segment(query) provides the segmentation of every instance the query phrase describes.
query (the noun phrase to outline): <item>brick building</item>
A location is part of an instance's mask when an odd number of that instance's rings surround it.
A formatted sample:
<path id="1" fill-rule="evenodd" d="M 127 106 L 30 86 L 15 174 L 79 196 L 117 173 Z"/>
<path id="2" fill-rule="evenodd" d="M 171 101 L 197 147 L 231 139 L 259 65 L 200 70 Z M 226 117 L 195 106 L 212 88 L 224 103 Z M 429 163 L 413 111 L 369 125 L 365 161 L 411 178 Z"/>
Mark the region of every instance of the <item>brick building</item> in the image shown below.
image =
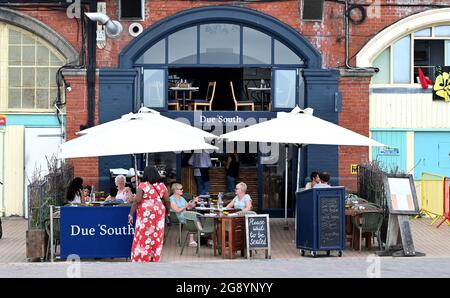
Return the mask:
<path id="1" fill-rule="evenodd" d="M 350 173 L 350 166 L 380 157 L 382 161 L 403 166 L 406 173 L 419 158 L 413 152 L 429 141 L 429 132 L 439 128 L 441 135 L 431 137 L 440 145 L 447 136 L 449 111 L 444 102 L 431 101 L 429 89 L 422 92 L 415 79 L 418 66 L 445 65 L 450 54 L 448 27 L 450 22 L 444 18 L 449 9 L 444 1 L 428 1 L 426 5 L 419 1 L 349 1 L 348 35 L 344 19 L 345 1 L 275 1 L 155 1 L 151 0 L 131 1 L 107 0 L 68 3 L 61 1 L 0 1 L 0 99 L 2 114 L 6 115 L 6 124 L 1 132 L 2 150 L 0 205 L 4 214 L 26 214 L 26 197 L 17 189 L 25 189 L 35 164 L 45 164 L 41 156 L 55 152 L 64 135 L 67 140 L 76 137 L 75 133 L 84 127 L 113 120 L 144 105 L 173 118 L 183 117 L 195 122 L 193 111 L 175 110 L 168 103 L 178 95 L 173 92 L 163 92 L 182 78 L 200 88 L 199 93 L 187 96 L 205 97 L 208 82 L 216 81 L 215 98 L 211 111 L 202 112 L 207 117 L 235 117 L 263 119 L 276 117 L 276 111 L 290 111 L 295 105 L 314 108 L 317 116 L 401 149 L 397 156 L 383 156 L 378 150 L 359 147 L 308 146 L 302 152 L 302 184 L 311 170 L 328 170 L 332 175 L 332 182 L 356 191 L 356 176 Z M 242 155 L 242 177 L 253 186 L 258 209 L 281 215 L 284 193 L 284 147 L 280 146 L 280 162 L 273 165 L 260 165 L 261 153 Z M 75 175 L 83 177 L 86 183 L 107 191 L 110 184 L 109 168 L 132 167 L 131 156 L 73 159 Z M 123 25 L 124 30 L 119 38 L 98 41 L 95 55 L 92 46 L 97 26 L 84 17 L 84 11 L 93 11 L 96 7 Z M 152 161 L 173 171 L 182 182 L 190 174 L 185 162 L 187 156 L 168 153 L 152 155 Z M 405 123 L 392 123 L 402 111 L 407 109 L 413 96 L 427 97 L 429 117 L 414 124 L 405 120 L 414 113 L 404 114 Z M 258 108 L 254 111 L 235 111 L 229 81 L 234 83 L 236 97 L 254 99 Z M 268 97 L 271 105 L 263 105 L 262 98 L 266 95 L 249 92 L 249 87 L 258 87 L 263 79 L 272 91 Z M 398 49 L 408 50 L 403 43 L 397 42 L 409 35 L 409 56 L 398 54 Z M 293 145 L 290 155 L 291 171 L 296 172 L 296 149 Z M 221 182 L 217 182 L 211 191 L 220 191 Z M 424 107 L 421 102 L 412 108 L 416 112 Z M 217 177 L 224 178 L 221 167 L 217 167 Z M 429 58 L 431 54 L 442 57 L 436 62 Z M 372 65 L 380 68 L 374 79 Z M 55 98 L 62 113 L 55 113 Z M 435 110 L 440 110 L 439 119 L 432 118 Z M 406 78 L 397 78 L 398 73 L 407 73 Z M 418 62 L 419 52 L 427 57 Z M 401 95 L 404 104 L 394 102 Z M 295 174 L 288 184 L 295 185 Z M 288 193 L 290 207 L 293 193 Z M 72 92 L 64 92 L 69 84 Z M 40 138 L 43 134 L 50 135 L 47 139 Z M 416 136 L 423 138 L 414 144 Z"/>

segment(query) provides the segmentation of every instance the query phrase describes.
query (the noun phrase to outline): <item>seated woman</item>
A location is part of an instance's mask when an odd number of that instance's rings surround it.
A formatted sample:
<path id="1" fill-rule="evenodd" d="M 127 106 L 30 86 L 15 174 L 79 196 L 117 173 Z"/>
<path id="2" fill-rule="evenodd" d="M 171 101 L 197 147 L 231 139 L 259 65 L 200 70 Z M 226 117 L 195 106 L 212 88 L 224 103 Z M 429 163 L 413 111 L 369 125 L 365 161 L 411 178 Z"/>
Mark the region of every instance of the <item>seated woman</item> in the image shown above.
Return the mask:
<path id="1" fill-rule="evenodd" d="M 83 178 L 79 177 L 75 177 L 70 183 L 67 190 L 66 197 L 68 203 L 73 204 L 81 204 L 82 202 Z"/>
<path id="2" fill-rule="evenodd" d="M 180 223 L 185 224 L 186 222 L 183 214 L 186 209 L 195 207 L 197 200 L 198 202 L 198 197 L 195 197 L 191 202 L 187 202 L 183 196 L 183 186 L 179 183 L 172 183 L 172 191 L 173 195 L 171 197 L 170 195 L 171 212 L 175 212 L 178 219 Z M 194 234 L 190 234 L 189 245 L 193 247 L 198 246 L 194 238 Z"/>
<path id="3" fill-rule="evenodd" d="M 310 178 L 312 180 L 305 185 L 305 190 L 313 188 L 313 187 L 321 182 L 319 175 L 320 173 L 316 171 L 313 171 L 312 173 L 311 171 Z"/>
<path id="4" fill-rule="evenodd" d="M 130 188 L 125 186 L 126 184 L 126 179 L 124 175 L 118 175 L 115 179 L 115 184 L 117 188 L 117 193 L 115 197 L 116 200 L 120 200 L 124 202 L 125 203 L 132 203 L 134 199 L 134 196 Z M 106 201 L 114 199 L 111 195 L 106 198 Z"/>
<path id="5" fill-rule="evenodd" d="M 247 189 L 247 185 L 245 183 L 241 182 L 236 185 L 235 191 L 236 195 L 236 197 L 225 207 L 230 208 L 240 209 L 243 211 L 248 211 L 252 209 L 252 203 L 250 195 L 246 194 Z"/>

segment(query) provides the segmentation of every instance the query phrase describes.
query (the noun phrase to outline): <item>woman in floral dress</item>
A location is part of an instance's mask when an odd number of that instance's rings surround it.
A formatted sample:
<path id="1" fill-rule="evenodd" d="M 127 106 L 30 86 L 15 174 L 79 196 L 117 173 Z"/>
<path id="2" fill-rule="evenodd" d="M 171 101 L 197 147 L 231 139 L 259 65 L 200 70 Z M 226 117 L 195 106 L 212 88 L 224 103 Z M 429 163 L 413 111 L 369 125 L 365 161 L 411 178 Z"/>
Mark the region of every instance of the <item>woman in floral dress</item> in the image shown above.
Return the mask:
<path id="1" fill-rule="evenodd" d="M 170 210 L 169 203 L 168 191 L 164 184 L 160 182 L 161 178 L 155 167 L 145 167 L 143 177 L 143 182 L 139 184 L 136 195 L 135 200 L 128 217 L 128 221 L 132 226 L 134 212 L 137 210 L 135 230 L 131 253 L 131 260 L 134 262 L 158 262 L 161 256 L 163 244 L 165 220 L 166 210 Z M 163 197 L 166 207 L 161 200 Z"/>

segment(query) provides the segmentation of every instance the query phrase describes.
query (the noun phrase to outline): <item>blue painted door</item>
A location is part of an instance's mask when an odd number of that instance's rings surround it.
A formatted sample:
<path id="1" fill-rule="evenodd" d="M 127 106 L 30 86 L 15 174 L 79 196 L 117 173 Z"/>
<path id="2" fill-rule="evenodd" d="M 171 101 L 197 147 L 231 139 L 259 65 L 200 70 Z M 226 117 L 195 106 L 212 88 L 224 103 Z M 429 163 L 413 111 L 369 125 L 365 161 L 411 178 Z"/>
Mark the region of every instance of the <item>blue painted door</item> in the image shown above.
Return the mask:
<path id="1" fill-rule="evenodd" d="M 414 173 L 415 179 L 420 179 L 422 172 L 429 172 L 445 176 L 450 176 L 450 136 L 450 132 L 416 132 L 414 138 L 415 150 L 414 148 L 415 154 L 414 158 L 415 162 L 415 169 Z"/>
<path id="2" fill-rule="evenodd" d="M 388 172 L 392 169 L 398 167 L 398 171 L 399 170 L 405 173 L 411 169 L 406 169 L 406 131 L 372 131 L 372 138 L 388 146 L 388 148 L 378 147 L 372 147 L 372 160 L 377 160 L 380 164 L 383 169 Z"/>
<path id="3" fill-rule="evenodd" d="M 438 167 L 445 169 L 450 169 L 450 142 L 442 142 L 438 144 Z"/>

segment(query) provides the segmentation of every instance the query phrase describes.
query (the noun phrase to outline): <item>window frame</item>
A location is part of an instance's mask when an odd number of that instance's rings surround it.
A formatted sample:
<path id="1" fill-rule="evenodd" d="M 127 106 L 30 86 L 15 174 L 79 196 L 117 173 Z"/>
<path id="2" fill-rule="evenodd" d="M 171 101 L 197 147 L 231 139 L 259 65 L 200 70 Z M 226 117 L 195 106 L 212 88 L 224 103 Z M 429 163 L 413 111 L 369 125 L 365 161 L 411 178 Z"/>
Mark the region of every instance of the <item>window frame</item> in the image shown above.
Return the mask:
<path id="1" fill-rule="evenodd" d="M 161 37 L 155 42 L 142 51 L 134 57 L 133 67 L 141 69 L 142 74 L 148 69 L 165 69 L 166 73 L 166 88 L 168 91 L 168 77 L 169 69 L 174 68 L 213 68 L 217 67 L 226 68 L 270 68 L 273 76 L 274 69 L 298 69 L 295 85 L 295 104 L 297 104 L 299 99 L 298 89 L 299 85 L 299 74 L 303 68 L 308 68 L 307 59 L 294 51 L 290 45 L 285 43 L 272 33 L 264 31 L 259 28 L 245 24 L 227 21 L 220 22 L 214 21 L 212 22 L 201 22 L 194 25 L 191 24 L 172 31 Z M 201 33 L 200 26 L 208 24 L 227 24 L 234 25 L 239 27 L 239 63 L 235 64 L 229 64 L 211 63 L 201 64 L 200 53 Z M 176 32 L 192 27 L 196 27 L 197 33 L 197 63 L 193 64 L 185 64 L 169 63 L 169 37 Z M 249 64 L 243 63 L 244 47 L 244 28 L 249 28 L 260 32 L 270 37 L 270 64 Z M 275 64 L 275 40 L 288 49 L 301 60 L 301 64 Z M 148 50 L 161 41 L 165 44 L 164 59 L 164 63 L 147 63 L 143 60 L 138 62 Z M 150 106 L 148 107 L 159 111 L 167 110 L 168 106 L 168 92 L 166 92 L 165 107 L 157 107 Z M 141 103 L 144 104 L 145 88 L 142 75 L 141 86 L 139 92 L 141 96 Z M 286 108 L 276 108 L 273 106 L 273 111 L 277 111 L 286 110 Z M 275 90 L 272 84 L 272 91 Z M 273 81 L 273 77 L 270 79 Z"/>
<path id="2" fill-rule="evenodd" d="M 390 67 L 389 72 L 389 83 L 375 83 L 371 79 L 371 85 L 375 87 L 391 87 L 395 86 L 402 87 L 409 87 L 413 86 L 416 87 L 420 86 L 420 83 L 416 83 L 414 77 L 414 44 L 415 40 L 442 40 L 444 43 L 444 61 L 449 60 L 450 62 L 450 59 L 448 51 L 448 47 L 446 47 L 446 41 L 450 42 L 450 36 L 435 36 L 435 28 L 442 26 L 450 26 L 450 23 L 440 23 L 416 28 L 412 31 L 396 39 L 390 44 L 385 47 L 376 55 L 370 60 L 370 64 L 373 66 L 376 59 L 388 48 L 390 49 L 389 58 L 389 63 Z M 394 71 L 393 67 L 394 63 L 393 54 L 393 45 L 400 40 L 407 36 L 411 37 L 410 38 L 410 79 L 409 83 L 394 83 Z M 414 36 L 414 33 L 429 28 L 430 28 L 431 32 L 431 36 Z"/>
<path id="3" fill-rule="evenodd" d="M 37 82 L 36 70 L 40 68 L 54 69 L 58 69 L 66 63 L 66 60 L 60 52 L 42 38 L 31 32 L 16 26 L 6 23 L 0 22 L 0 110 L 5 113 L 53 113 L 54 109 L 51 103 L 52 99 L 52 94 L 56 94 L 57 90 L 57 86 L 52 88 L 51 83 L 55 81 L 55 77 L 52 78 L 49 72 L 49 82 L 47 88 L 39 86 Z M 21 75 L 24 68 L 33 68 L 35 73 L 34 78 L 34 83 L 33 87 L 24 87 L 23 84 L 13 89 L 18 89 L 22 93 L 24 89 L 28 89 L 32 88 L 34 91 L 34 108 L 10 108 L 9 105 L 10 100 L 9 95 L 10 84 L 9 83 L 9 71 L 11 67 L 21 69 Z M 9 34 L 10 30 L 14 30 L 34 40 L 35 50 L 34 65 L 23 65 L 22 56 L 21 59 L 20 65 L 10 65 L 9 56 L 9 49 L 10 45 L 9 40 Z M 37 53 L 39 46 L 45 47 L 49 52 L 49 58 L 48 65 L 39 65 L 36 63 L 38 58 Z M 36 107 L 38 90 L 47 90 L 48 94 L 48 108 L 42 108 Z M 59 63 L 58 65 L 52 65 L 51 54 L 52 54 L 58 59 Z M 62 92 L 60 96 L 64 97 L 64 92 Z M 23 47 L 23 42 L 21 42 L 20 47 Z M 20 104 L 22 107 L 22 102 Z"/>

